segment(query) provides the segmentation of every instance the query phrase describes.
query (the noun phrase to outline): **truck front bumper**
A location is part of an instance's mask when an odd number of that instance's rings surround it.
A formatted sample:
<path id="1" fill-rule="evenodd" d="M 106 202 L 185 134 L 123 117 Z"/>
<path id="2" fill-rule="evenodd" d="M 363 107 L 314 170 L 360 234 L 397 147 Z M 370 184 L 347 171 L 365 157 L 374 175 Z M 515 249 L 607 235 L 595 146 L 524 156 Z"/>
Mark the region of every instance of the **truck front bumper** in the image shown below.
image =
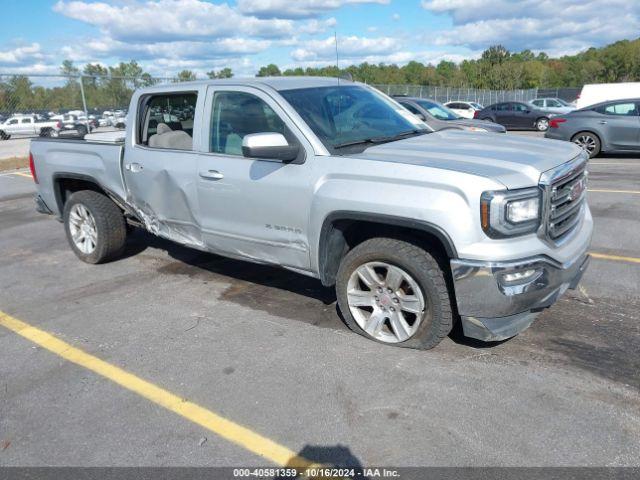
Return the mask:
<path id="1" fill-rule="evenodd" d="M 506 262 L 485 262 L 455 259 L 450 262 L 456 295 L 458 311 L 460 315 L 465 336 L 487 341 L 496 341 L 509 338 L 528 328 L 542 310 L 552 305 L 568 289 L 575 289 L 588 265 L 590 258 L 585 250 L 572 261 L 563 265 L 546 256 L 539 256 L 526 259 Z"/>

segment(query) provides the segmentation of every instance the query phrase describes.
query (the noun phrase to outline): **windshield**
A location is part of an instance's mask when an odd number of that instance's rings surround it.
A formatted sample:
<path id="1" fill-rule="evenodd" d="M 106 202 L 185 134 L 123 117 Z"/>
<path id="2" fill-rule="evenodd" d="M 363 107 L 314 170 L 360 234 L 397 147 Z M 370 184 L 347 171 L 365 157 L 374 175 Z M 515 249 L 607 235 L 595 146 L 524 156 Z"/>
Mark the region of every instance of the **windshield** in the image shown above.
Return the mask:
<path id="1" fill-rule="evenodd" d="M 471 105 L 476 109 L 479 110 L 483 110 L 484 108 L 483 106 L 478 103 L 472 102 L 471 101 Z"/>
<path id="2" fill-rule="evenodd" d="M 368 88 L 355 85 L 339 86 L 334 86 L 279 91 L 281 94 L 305 121 L 331 153 L 336 153 L 344 146 L 367 146 L 371 139 L 392 139 L 397 136 L 406 136 L 408 132 L 424 133 L 430 130 L 424 123 L 383 95 Z"/>
<path id="3" fill-rule="evenodd" d="M 567 107 L 571 105 L 562 99 L 558 98 L 555 100 L 561 104 L 561 105 Z"/>
<path id="4" fill-rule="evenodd" d="M 423 108 L 428 111 L 431 115 L 437 119 L 446 121 L 459 119 L 460 117 L 450 109 L 440 104 L 433 101 L 427 100 L 418 100 L 417 103 Z"/>

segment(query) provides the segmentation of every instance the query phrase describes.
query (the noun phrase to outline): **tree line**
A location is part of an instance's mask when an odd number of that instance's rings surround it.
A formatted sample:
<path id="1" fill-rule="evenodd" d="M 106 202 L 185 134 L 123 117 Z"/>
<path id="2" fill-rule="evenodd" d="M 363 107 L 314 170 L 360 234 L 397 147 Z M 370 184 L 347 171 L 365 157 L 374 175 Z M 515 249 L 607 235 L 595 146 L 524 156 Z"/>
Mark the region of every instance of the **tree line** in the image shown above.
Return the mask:
<path id="1" fill-rule="evenodd" d="M 587 83 L 640 81 L 640 38 L 632 41 L 623 40 L 601 48 L 591 48 L 578 54 L 552 58 L 543 52 L 535 54 L 531 51 L 511 52 L 501 45 L 493 46 L 484 51 L 479 59 L 465 60 L 458 64 L 444 60 L 435 65 L 412 61 L 404 65 L 363 63 L 339 69 L 335 66 L 281 69 L 276 64 L 262 65 L 256 76 L 300 76 L 305 75 L 334 77 L 349 74 L 355 80 L 372 84 L 405 84 L 500 90 L 539 88 L 579 87 Z M 154 78 L 135 61 L 107 67 L 89 63 L 81 69 L 66 59 L 60 69 L 60 74 L 69 76 L 61 86 L 49 87 L 34 85 L 29 76 L 19 75 L 0 77 L 0 112 L 76 109 L 82 109 L 81 91 L 77 76 L 83 75 L 83 87 L 89 109 L 123 108 L 127 106 L 134 89 L 164 81 L 183 82 L 197 79 L 195 72 L 185 69 L 172 78 Z M 234 74 L 231 68 L 207 71 L 207 78 L 231 78 Z"/>

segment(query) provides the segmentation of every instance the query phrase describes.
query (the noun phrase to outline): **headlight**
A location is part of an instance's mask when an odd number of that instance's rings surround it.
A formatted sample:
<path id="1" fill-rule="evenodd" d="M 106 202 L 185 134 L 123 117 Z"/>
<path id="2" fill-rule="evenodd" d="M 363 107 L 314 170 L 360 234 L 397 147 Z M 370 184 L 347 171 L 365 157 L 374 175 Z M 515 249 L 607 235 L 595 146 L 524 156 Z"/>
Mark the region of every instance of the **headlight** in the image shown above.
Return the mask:
<path id="1" fill-rule="evenodd" d="M 480 207 L 481 227 L 490 238 L 502 238 L 528 234 L 536 231 L 540 224 L 541 191 L 537 188 L 529 188 L 527 189 L 484 192 L 481 197 Z"/>

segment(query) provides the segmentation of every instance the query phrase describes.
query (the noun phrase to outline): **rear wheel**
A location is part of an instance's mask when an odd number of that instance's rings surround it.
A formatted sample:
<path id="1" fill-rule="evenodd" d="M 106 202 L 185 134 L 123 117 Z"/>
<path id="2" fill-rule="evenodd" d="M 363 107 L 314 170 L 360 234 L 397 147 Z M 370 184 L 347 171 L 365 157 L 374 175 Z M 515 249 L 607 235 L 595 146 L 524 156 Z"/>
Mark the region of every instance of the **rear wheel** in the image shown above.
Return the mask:
<path id="1" fill-rule="evenodd" d="M 5 132 L 0 130 L 0 140 L 8 140 L 10 137 L 11 136 L 5 133 Z"/>
<path id="2" fill-rule="evenodd" d="M 549 119 L 545 117 L 540 118 L 535 121 L 535 126 L 538 131 L 544 132 L 548 130 L 549 126 Z"/>
<path id="3" fill-rule="evenodd" d="M 125 244 L 126 236 L 126 227 L 124 217 L 114 202 L 104 195 L 94 191 L 84 190 L 72 194 L 65 204 L 63 215 L 66 233 L 70 245 L 76 256 L 85 262 L 94 264 L 104 262 L 117 256 L 122 250 Z"/>
<path id="4" fill-rule="evenodd" d="M 588 153 L 590 158 L 597 156 L 601 150 L 601 143 L 599 138 L 594 134 L 590 132 L 580 132 L 572 137 L 572 142 L 584 149 Z"/>
<path id="5" fill-rule="evenodd" d="M 87 134 L 87 127 L 84 125 L 81 124 L 76 127 L 77 132 L 79 136 L 83 136 Z"/>
<path id="6" fill-rule="evenodd" d="M 341 262 L 337 277 L 336 288 L 339 307 L 349 328 L 370 339 L 390 345 L 421 349 L 432 349 L 451 331 L 453 323 L 450 300 L 443 272 L 434 258 L 426 251 L 408 242 L 387 238 L 373 238 L 362 243 L 350 251 Z"/>

